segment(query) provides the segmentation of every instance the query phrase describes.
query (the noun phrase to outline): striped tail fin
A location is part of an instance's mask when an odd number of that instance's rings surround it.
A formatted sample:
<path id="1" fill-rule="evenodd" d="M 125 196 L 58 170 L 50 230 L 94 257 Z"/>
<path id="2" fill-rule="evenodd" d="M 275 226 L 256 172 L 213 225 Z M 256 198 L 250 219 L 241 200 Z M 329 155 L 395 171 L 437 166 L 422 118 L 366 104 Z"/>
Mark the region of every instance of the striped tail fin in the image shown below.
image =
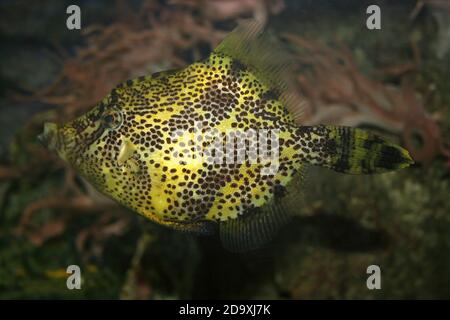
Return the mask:
<path id="1" fill-rule="evenodd" d="M 297 157 L 300 161 L 315 165 L 327 167 L 335 171 L 351 174 L 367 174 L 380 173 L 405 168 L 414 163 L 407 150 L 376 135 L 367 131 L 350 127 L 338 126 L 311 126 L 301 127 L 297 129 Z"/>

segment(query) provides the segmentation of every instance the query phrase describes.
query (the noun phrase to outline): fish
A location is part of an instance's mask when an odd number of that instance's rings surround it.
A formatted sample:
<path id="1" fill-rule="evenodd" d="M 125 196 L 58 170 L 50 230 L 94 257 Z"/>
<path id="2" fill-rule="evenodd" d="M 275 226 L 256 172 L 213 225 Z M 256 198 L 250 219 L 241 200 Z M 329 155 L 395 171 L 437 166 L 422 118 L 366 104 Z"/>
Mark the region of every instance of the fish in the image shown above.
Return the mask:
<path id="1" fill-rule="evenodd" d="M 257 249 L 269 243 L 286 223 L 301 210 L 298 200 L 304 186 L 305 174 L 312 165 L 347 174 L 377 174 L 405 168 L 414 163 L 407 150 L 370 131 L 345 126 L 327 125 L 308 126 L 300 124 L 303 99 L 296 91 L 292 70 L 292 59 L 256 20 L 241 22 L 205 59 L 176 70 L 169 70 L 132 79 L 118 85 L 101 101 L 89 111 L 77 118 L 64 124 L 45 123 L 43 132 L 38 138 L 48 148 L 69 164 L 100 192 L 156 223 L 176 230 L 206 235 L 218 234 L 225 248 L 236 253 Z"/>

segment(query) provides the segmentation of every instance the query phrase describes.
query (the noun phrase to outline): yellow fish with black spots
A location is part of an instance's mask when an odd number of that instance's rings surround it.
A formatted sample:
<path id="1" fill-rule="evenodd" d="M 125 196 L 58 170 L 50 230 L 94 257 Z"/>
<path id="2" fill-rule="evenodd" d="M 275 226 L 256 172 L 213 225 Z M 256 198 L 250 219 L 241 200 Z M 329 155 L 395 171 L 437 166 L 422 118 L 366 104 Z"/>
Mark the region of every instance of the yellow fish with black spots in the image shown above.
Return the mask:
<path id="1" fill-rule="evenodd" d="M 306 168 L 311 165 L 326 167 L 339 172 L 354 174 L 366 174 L 379 173 L 407 167 L 413 162 L 406 150 L 370 132 L 348 127 L 323 125 L 315 126 L 300 126 L 295 120 L 303 103 L 291 87 L 289 59 L 278 47 L 269 41 L 258 22 L 247 22 L 240 25 L 224 39 L 208 58 L 179 70 L 167 71 L 130 80 L 118 86 L 90 111 L 79 118 L 61 126 L 51 123 L 46 124 L 40 140 L 72 166 L 101 192 L 155 222 L 175 229 L 205 234 L 218 232 L 226 248 L 235 251 L 250 250 L 268 242 L 283 224 L 298 211 L 299 183 Z"/>

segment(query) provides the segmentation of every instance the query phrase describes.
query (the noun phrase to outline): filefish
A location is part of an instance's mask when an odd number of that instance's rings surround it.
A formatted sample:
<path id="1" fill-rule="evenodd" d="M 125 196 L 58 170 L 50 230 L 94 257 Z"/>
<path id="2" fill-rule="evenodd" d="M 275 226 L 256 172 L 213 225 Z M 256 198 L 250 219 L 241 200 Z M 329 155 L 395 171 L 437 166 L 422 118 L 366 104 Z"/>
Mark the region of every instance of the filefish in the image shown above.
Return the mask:
<path id="1" fill-rule="evenodd" d="M 291 62 L 278 44 L 272 41 L 259 23 L 252 21 L 242 23 L 221 42 L 207 58 L 178 70 L 170 70 L 126 81 L 115 88 L 91 110 L 75 120 L 62 125 L 47 122 L 39 139 L 51 150 L 55 152 L 98 190 L 123 205 L 157 223 L 174 229 L 201 234 L 218 233 L 226 249 L 240 252 L 255 249 L 269 242 L 283 225 L 300 210 L 298 202 L 305 173 L 310 166 L 319 166 L 347 174 L 375 174 L 404 168 L 414 163 L 407 150 L 373 133 L 356 128 L 330 125 L 305 126 L 297 124 L 303 99 L 294 91 Z M 258 138 L 239 142 L 239 137 L 248 137 L 247 132 L 260 134 Z M 200 152 L 213 149 L 206 158 L 197 156 Z M 237 161 L 243 154 L 256 161 Z M 267 151 L 277 157 L 259 156 Z M 224 145 L 234 146 L 234 150 L 220 148 Z"/>

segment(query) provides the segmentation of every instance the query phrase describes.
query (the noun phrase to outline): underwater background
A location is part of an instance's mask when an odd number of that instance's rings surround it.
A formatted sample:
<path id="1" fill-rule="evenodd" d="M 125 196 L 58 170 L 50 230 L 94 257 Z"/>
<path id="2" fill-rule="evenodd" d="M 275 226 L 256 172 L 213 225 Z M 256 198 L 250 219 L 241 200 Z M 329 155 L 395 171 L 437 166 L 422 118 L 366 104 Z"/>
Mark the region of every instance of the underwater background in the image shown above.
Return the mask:
<path id="1" fill-rule="evenodd" d="M 7 1 L 0 1 L 0 260 L 0 298 L 119 299 L 240 299 L 363 299 L 450 298 L 450 2 L 441 0 L 393 1 L 232 0 L 90 1 Z M 102 196 L 35 140 L 45 121 L 62 123 L 86 112 L 119 83 L 134 77 L 183 66 L 206 57 L 242 18 L 253 18 L 263 22 L 271 34 L 281 40 L 293 56 L 298 90 L 305 102 L 302 124 L 339 124 L 369 129 L 397 142 L 409 150 L 416 164 L 404 170 L 374 176 L 346 176 L 322 169 L 309 171 L 297 218 L 280 231 L 275 241 L 260 250 L 239 254 L 226 251 L 216 237 L 198 237 L 170 230 L 155 224 Z M 83 279 L 81 290 L 67 290 L 68 265 L 80 265 Z M 368 30 L 366 7 L 375 3 L 381 8 L 381 30 Z M 76 3 L 81 9 L 81 30 L 68 30 L 66 7 Z M 369 290 L 366 285 L 369 265 L 378 265 L 381 270 L 381 290 Z"/>

